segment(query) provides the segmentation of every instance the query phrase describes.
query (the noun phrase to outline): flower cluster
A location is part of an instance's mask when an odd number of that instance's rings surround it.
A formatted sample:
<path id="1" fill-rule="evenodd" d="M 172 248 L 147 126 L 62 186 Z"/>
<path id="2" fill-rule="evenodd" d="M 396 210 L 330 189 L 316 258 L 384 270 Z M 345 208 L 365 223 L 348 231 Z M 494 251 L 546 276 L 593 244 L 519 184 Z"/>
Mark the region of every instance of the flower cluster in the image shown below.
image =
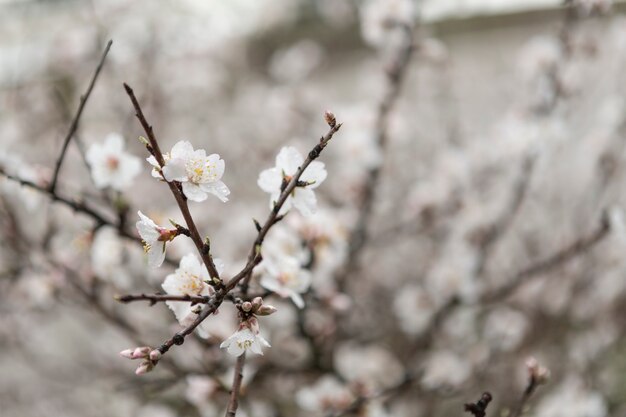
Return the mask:
<path id="1" fill-rule="evenodd" d="M 120 352 L 120 356 L 133 360 L 141 360 L 140 364 L 135 370 L 136 375 L 142 375 L 152 370 L 157 363 L 160 359 L 162 355 L 160 351 L 156 349 L 151 349 L 153 348 L 145 346 L 143 347 L 139 347 L 127 349 Z"/>
<path id="2" fill-rule="evenodd" d="M 250 302 L 243 302 L 239 307 L 242 319 L 237 331 L 221 343 L 220 347 L 226 349 L 228 353 L 234 356 L 240 356 L 248 350 L 256 354 L 263 355 L 262 347 L 271 347 L 269 343 L 260 334 L 258 322 L 255 316 L 266 316 L 272 314 L 277 311 L 275 307 L 268 305 L 264 305 L 261 297 L 257 297 Z"/>

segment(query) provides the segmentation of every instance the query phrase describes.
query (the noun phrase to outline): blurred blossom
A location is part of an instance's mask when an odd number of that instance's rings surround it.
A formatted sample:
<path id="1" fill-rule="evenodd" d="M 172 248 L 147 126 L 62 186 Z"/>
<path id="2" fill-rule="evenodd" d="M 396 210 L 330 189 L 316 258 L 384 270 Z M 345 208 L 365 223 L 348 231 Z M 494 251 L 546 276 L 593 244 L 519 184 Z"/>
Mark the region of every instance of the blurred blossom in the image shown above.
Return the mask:
<path id="1" fill-rule="evenodd" d="M 402 365 L 388 350 L 378 346 L 369 345 L 363 346 L 353 343 L 346 343 L 338 347 L 335 353 L 334 361 L 335 367 L 346 380 L 352 382 L 358 382 L 370 390 L 375 390 L 382 389 L 396 385 L 401 382 L 404 376 L 404 370 Z"/>
<path id="2" fill-rule="evenodd" d="M 401 329 L 410 335 L 419 335 L 425 330 L 430 323 L 432 318 L 436 312 L 436 306 L 434 301 L 428 293 L 418 286 L 407 286 L 400 289 L 397 293 L 393 303 L 393 310 L 399 322 Z"/>
<path id="3" fill-rule="evenodd" d="M 334 377 L 326 375 L 317 380 L 313 386 L 301 388 L 297 393 L 296 400 L 299 406 L 308 411 L 320 412 L 341 411 L 347 407 L 354 401 L 354 397 L 352 393 Z"/>
<path id="4" fill-rule="evenodd" d="M 463 358 L 449 351 L 439 351 L 430 355 L 426 362 L 421 380 L 421 384 L 428 389 L 456 388 L 469 378 L 471 371 L 471 365 Z"/>
<path id="5" fill-rule="evenodd" d="M 609 416 L 606 402 L 598 392 L 592 391 L 586 388 L 582 380 L 574 376 L 570 376 L 550 393 L 543 398 L 536 407 L 535 415 L 538 417 L 605 417 Z"/>
<path id="6" fill-rule="evenodd" d="M 109 227 L 101 227 L 94 236 L 91 251 L 91 260 L 94 273 L 101 279 L 112 282 L 116 286 L 123 289 L 128 289 L 131 285 L 131 277 L 128 270 L 124 264 L 125 258 L 125 253 L 124 242 L 119 236 L 116 230 Z"/>
<path id="7" fill-rule="evenodd" d="M 324 56 L 324 52 L 320 45 L 311 40 L 302 40 L 284 49 L 276 51 L 272 56 L 269 65 L 269 72 L 275 79 L 285 82 L 297 82 L 306 78 L 318 67 Z"/>
<path id="8" fill-rule="evenodd" d="M 215 392 L 219 389 L 217 382 L 213 379 L 207 376 L 197 375 L 190 375 L 186 377 L 187 387 L 185 394 L 186 399 L 200 410 L 204 408 L 211 408 L 215 407 L 211 398 Z"/>
<path id="9" fill-rule="evenodd" d="M 398 33 L 398 25 L 412 25 L 415 18 L 415 8 L 416 0 L 366 0 L 361 7 L 361 32 L 364 39 L 368 44 L 377 47 L 382 47 L 388 44 Z"/>
<path id="10" fill-rule="evenodd" d="M 518 347 L 523 340 L 529 328 L 528 319 L 522 313 L 505 307 L 502 307 L 490 312 L 485 321 L 484 328 L 484 337 L 494 349 L 505 351 L 510 351 Z"/>
<path id="11" fill-rule="evenodd" d="M 264 255 L 261 267 L 263 271 L 259 284 L 265 288 L 276 293 L 283 298 L 288 297 L 300 308 L 304 308 L 304 301 L 301 295 L 307 291 L 311 283 L 311 275 L 309 271 L 303 269 L 298 259 L 285 256 L 274 258 Z"/>
<path id="12" fill-rule="evenodd" d="M 99 188 L 111 187 L 112 189 L 121 191 L 127 188 L 131 185 L 133 180 L 139 173 L 141 169 L 140 158 L 124 152 L 124 140 L 119 134 L 110 134 L 106 138 L 103 144 L 96 143 L 92 144 L 86 154 L 86 158 L 89 164 L 92 177 L 96 186 Z"/>

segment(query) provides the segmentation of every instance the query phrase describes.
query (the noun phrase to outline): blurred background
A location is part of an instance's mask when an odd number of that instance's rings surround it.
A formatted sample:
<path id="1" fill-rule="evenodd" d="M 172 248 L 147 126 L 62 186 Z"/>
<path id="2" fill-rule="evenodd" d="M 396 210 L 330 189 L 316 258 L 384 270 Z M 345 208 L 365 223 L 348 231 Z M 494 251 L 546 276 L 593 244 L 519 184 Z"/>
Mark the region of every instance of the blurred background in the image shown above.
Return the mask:
<path id="1" fill-rule="evenodd" d="M 488 390 L 495 396 L 487 415 L 510 415 L 527 384 L 526 358 L 533 356 L 550 369 L 552 378 L 530 400 L 526 414 L 541 417 L 587 417 L 626 416 L 626 231 L 622 209 L 626 201 L 626 2 L 605 0 L 280 0 L 256 1 L 0 0 L 0 275 L 0 402 L 2 416 L 223 416 L 234 362 L 218 345 L 237 328 L 235 309 L 227 304 L 208 322 L 209 340 L 196 337 L 168 353 L 172 363 L 136 378 L 132 364 L 118 356 L 119 350 L 140 345 L 157 346 L 181 328 L 165 305 L 116 304 L 114 294 L 157 291 L 180 257 L 195 249 L 190 242 L 178 238 L 167 252 L 176 262 L 155 270 L 146 267 L 141 246 L 120 231 L 133 234 L 139 209 L 161 223 L 183 220 L 165 186 L 152 178 L 139 137 L 143 133 L 121 83 L 132 85 L 164 151 L 183 139 L 226 160 L 225 182 L 232 192 L 226 205 L 214 199 L 190 206 L 202 232 L 211 237 L 213 254 L 225 261 L 227 278 L 241 270 L 256 233 L 251 218 L 266 219 L 269 197 L 256 186 L 259 172 L 272 166 L 280 148 L 290 144 L 306 154 L 327 129 L 322 114 L 331 109 L 343 126 L 322 155 L 329 177 L 317 190 L 319 212 L 311 219 L 292 213 L 268 237 L 269 242 L 305 251 L 313 278 L 303 311 L 273 294 L 267 298 L 280 312 L 260 320 L 262 332 L 272 345 L 263 356 L 248 358 L 239 414 L 243 416 L 460 416 L 463 405 Z M 113 132 L 124 137 L 126 151 L 142 159 L 142 172 L 123 191 L 95 187 L 83 155 Z M 94 208 L 119 227 L 104 226 L 56 201 L 45 192 L 71 121 L 109 39 L 112 45 L 63 162 L 56 193 Z M 21 186 L 6 174 L 32 182 L 42 190 Z M 365 240 L 355 245 L 357 232 L 365 230 Z"/>

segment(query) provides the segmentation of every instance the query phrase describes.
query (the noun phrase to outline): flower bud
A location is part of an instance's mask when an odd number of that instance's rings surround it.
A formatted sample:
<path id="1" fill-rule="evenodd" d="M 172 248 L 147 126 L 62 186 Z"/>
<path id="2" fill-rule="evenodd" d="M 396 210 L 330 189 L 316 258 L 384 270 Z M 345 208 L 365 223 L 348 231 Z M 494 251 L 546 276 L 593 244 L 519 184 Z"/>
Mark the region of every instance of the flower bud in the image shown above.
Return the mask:
<path id="1" fill-rule="evenodd" d="M 132 354 L 132 359 L 138 359 L 142 358 L 147 357 L 152 349 L 149 347 L 138 347 L 136 348 L 135 348 Z"/>
<path id="2" fill-rule="evenodd" d="M 241 308 L 246 313 L 251 311 L 253 306 L 251 302 L 250 302 L 247 301 L 242 303 Z"/>
<path id="3" fill-rule="evenodd" d="M 539 385 L 544 384 L 548 381 L 550 377 L 550 373 L 549 369 L 539 364 L 539 362 L 533 357 L 529 357 L 526 362 L 526 366 L 528 371 L 529 377 L 534 383 Z"/>
<path id="4" fill-rule="evenodd" d="M 277 310 L 276 308 L 270 305 L 261 305 L 256 312 L 257 315 L 262 316 L 267 316 L 272 314 L 276 312 Z"/>
<path id="5" fill-rule="evenodd" d="M 254 317 L 250 317 L 245 323 L 246 323 L 245 327 L 248 327 L 254 334 L 258 334 L 260 329 L 259 327 L 258 320 Z"/>
<path id="6" fill-rule="evenodd" d="M 133 354 L 133 349 L 126 349 L 118 353 L 123 357 L 129 359 L 134 359 Z"/>
<path id="7" fill-rule="evenodd" d="M 134 373 L 139 376 L 151 371 L 152 370 L 154 366 L 152 362 L 148 361 L 143 361 L 137 368 Z"/>
<path id="8" fill-rule="evenodd" d="M 154 362 L 158 362 L 162 356 L 161 352 L 157 349 L 153 350 L 152 350 L 149 355 L 150 360 Z"/>
<path id="9" fill-rule="evenodd" d="M 324 119 L 329 126 L 329 127 L 334 128 L 336 125 L 336 119 L 335 115 L 331 112 L 330 111 L 326 111 L 324 114 Z"/>
<path id="10" fill-rule="evenodd" d="M 262 297 L 255 297 L 252 301 L 252 311 L 254 312 L 259 309 L 258 308 L 262 306 L 263 302 L 263 301 Z"/>

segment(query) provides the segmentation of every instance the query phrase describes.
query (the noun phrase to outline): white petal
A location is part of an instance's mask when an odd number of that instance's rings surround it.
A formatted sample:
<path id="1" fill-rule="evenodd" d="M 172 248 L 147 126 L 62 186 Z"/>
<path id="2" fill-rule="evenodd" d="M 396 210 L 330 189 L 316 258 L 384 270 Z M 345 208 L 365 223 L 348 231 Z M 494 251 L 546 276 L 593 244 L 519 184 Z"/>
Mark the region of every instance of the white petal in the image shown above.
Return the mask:
<path id="1" fill-rule="evenodd" d="M 89 164 L 92 168 L 96 165 L 99 165 L 99 162 L 102 160 L 103 150 L 101 145 L 97 143 L 93 143 L 89 148 L 86 154 L 86 158 Z"/>
<path id="2" fill-rule="evenodd" d="M 218 182 L 200 184 L 200 188 L 204 191 L 212 194 L 216 196 L 223 202 L 227 202 L 228 200 L 227 196 L 231 193 L 229 189 L 222 181 L 216 181 Z"/>
<path id="3" fill-rule="evenodd" d="M 270 168 L 272 169 L 267 169 L 261 172 L 257 181 L 258 186 L 264 191 L 269 193 L 280 192 L 280 189 L 283 179 L 281 171 L 277 168 Z"/>
<path id="4" fill-rule="evenodd" d="M 297 307 L 301 309 L 304 308 L 305 304 L 303 299 L 299 294 L 295 292 L 291 292 L 290 295 L 291 300 L 292 300 Z"/>
<path id="5" fill-rule="evenodd" d="M 236 342 L 234 343 L 230 343 L 227 348 L 228 353 L 234 356 L 238 356 L 242 355 L 245 351 L 245 349 L 241 348 Z"/>
<path id="6" fill-rule="evenodd" d="M 198 259 L 195 254 L 191 253 L 184 256 L 181 260 L 179 266 L 179 270 L 186 271 L 193 274 L 198 275 L 199 270 L 201 269 L 201 265 Z"/>
<path id="7" fill-rule="evenodd" d="M 112 133 L 106 136 L 105 142 L 105 146 L 108 154 L 118 154 L 123 152 L 124 148 L 124 141 L 121 135 L 114 133 Z"/>
<path id="8" fill-rule="evenodd" d="M 184 194 L 189 200 L 197 202 L 201 202 L 207 199 L 207 193 L 200 188 L 197 184 L 187 182 L 183 182 L 182 185 Z"/>
<path id="9" fill-rule="evenodd" d="M 299 187 L 294 192 L 292 199 L 293 206 L 298 209 L 303 216 L 309 216 L 315 213 L 316 209 L 316 198 L 315 194 L 313 190 L 307 188 L 303 188 Z"/>
<path id="10" fill-rule="evenodd" d="M 254 353 L 261 355 L 263 355 L 263 353 L 261 345 L 258 339 L 256 338 L 255 338 L 252 343 L 250 347 L 250 350 Z"/>
<path id="11" fill-rule="evenodd" d="M 193 155 L 194 151 L 193 146 L 187 141 L 178 141 L 173 147 L 170 153 L 171 157 L 176 158 L 186 159 Z"/>
<path id="12" fill-rule="evenodd" d="M 327 178 L 327 172 L 324 163 L 317 161 L 313 161 L 305 170 L 299 180 L 313 184 L 306 187 L 308 188 L 316 188 Z"/>
<path id="13" fill-rule="evenodd" d="M 290 176 L 295 174 L 295 173 L 304 160 L 301 154 L 293 147 L 283 147 L 279 153 L 276 158 L 276 167 L 281 171 Z"/>
<path id="14" fill-rule="evenodd" d="M 171 158 L 165 165 L 162 170 L 164 178 L 168 181 L 187 181 L 186 167 L 185 159 L 178 158 Z"/>
<path id="15" fill-rule="evenodd" d="M 165 258 L 165 248 L 166 242 L 155 242 L 148 252 L 148 264 L 150 267 L 157 268 L 161 266 Z"/>
<path id="16" fill-rule="evenodd" d="M 136 223 L 136 227 L 139 233 L 141 238 L 147 243 L 152 244 L 157 241 L 160 236 L 156 223 L 146 216 L 140 211 L 137 212 L 141 220 Z"/>
<path id="17" fill-rule="evenodd" d="M 222 158 L 221 160 L 219 154 L 210 154 L 207 159 L 209 163 L 215 166 L 215 168 L 213 172 L 216 177 L 217 180 L 221 179 L 224 173 L 225 169 L 225 162 Z"/>

